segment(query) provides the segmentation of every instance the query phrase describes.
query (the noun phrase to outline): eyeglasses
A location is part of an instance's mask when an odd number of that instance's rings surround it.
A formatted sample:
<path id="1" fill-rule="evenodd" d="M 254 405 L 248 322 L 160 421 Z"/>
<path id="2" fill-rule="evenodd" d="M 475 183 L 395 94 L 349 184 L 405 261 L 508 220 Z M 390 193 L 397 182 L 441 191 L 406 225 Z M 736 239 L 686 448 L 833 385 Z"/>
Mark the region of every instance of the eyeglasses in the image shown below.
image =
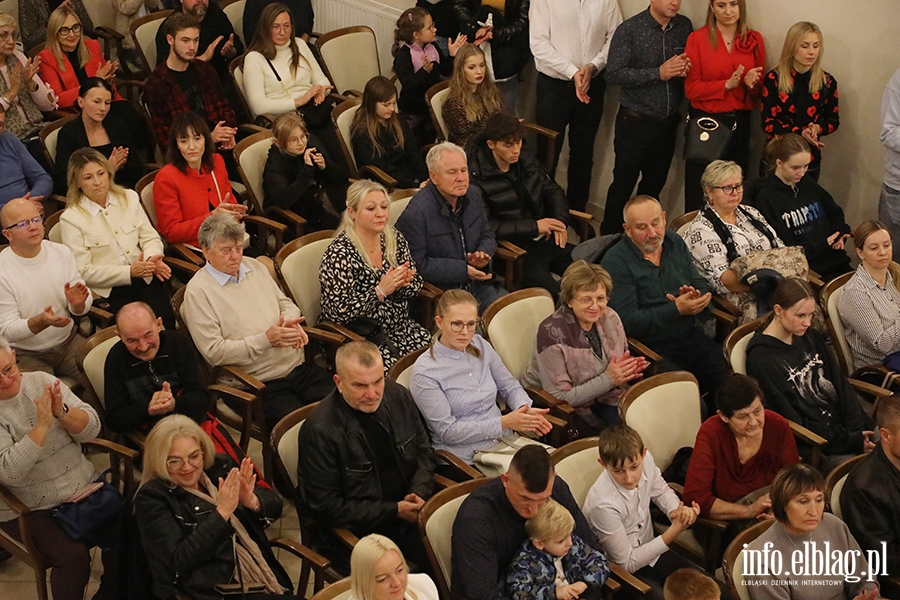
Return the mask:
<path id="1" fill-rule="evenodd" d="M 457 333 L 461 333 L 465 329 L 472 331 L 475 331 L 481 323 L 480 319 L 475 320 L 467 322 L 457 321 L 452 321 L 450 324 L 450 328 L 452 332 Z"/>
<path id="2" fill-rule="evenodd" d="M 290 32 L 292 29 L 292 23 L 287 23 L 285 24 L 274 24 L 270 27 L 272 31 L 281 32 Z"/>
<path id="3" fill-rule="evenodd" d="M 715 186 L 714 185 L 713 189 L 719 189 L 723 191 L 727 195 L 733 195 L 736 193 L 741 193 L 743 190 L 743 183 L 735 185 Z"/>
<path id="4" fill-rule="evenodd" d="M 27 219 L 13 224 L 3 229 L 6 230 L 23 229 L 29 226 L 29 224 L 39 224 L 43 222 L 43 216 L 37 216 L 30 219 Z"/>
<path id="5" fill-rule="evenodd" d="M 298 137 L 296 136 L 291 136 L 288 140 L 288 144 L 306 143 L 309 139 L 309 135 L 305 133 Z"/>
<path id="6" fill-rule="evenodd" d="M 198 449 L 198 450 L 189 455 L 186 460 L 181 458 L 171 457 L 166 460 L 166 465 L 169 470 L 179 470 L 183 468 L 186 463 L 194 467 L 199 467 L 202 463 L 204 455 L 202 449 Z"/>
<path id="7" fill-rule="evenodd" d="M 9 40 L 11 36 L 13 40 L 18 41 L 20 38 L 20 33 L 17 31 L 10 32 L 8 31 L 2 31 L 0 34 L 0 41 L 7 42 L 5 41 Z"/>
<path id="8" fill-rule="evenodd" d="M 604 295 L 600 296 L 593 297 L 589 296 L 577 297 L 572 298 L 579 304 L 584 307 L 588 307 L 595 304 L 598 305 L 602 305 L 608 302 L 608 296 Z"/>
<path id="9" fill-rule="evenodd" d="M 83 28 L 81 24 L 76 24 L 70 27 L 62 27 L 58 30 L 58 34 L 63 37 L 67 37 L 70 33 L 81 34 Z"/>

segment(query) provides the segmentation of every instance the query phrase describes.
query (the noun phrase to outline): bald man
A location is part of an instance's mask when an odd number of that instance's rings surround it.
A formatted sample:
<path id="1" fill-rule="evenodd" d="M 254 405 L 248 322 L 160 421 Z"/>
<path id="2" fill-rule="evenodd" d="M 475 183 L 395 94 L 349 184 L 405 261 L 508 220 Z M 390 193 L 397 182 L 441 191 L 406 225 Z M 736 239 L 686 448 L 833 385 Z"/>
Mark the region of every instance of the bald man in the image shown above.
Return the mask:
<path id="1" fill-rule="evenodd" d="M 75 378 L 78 372 L 74 357 L 84 340 L 71 317 L 85 315 L 92 304 L 91 293 L 78 273 L 73 255 L 67 247 L 44 239 L 43 221 L 37 205 L 29 199 L 17 198 L 5 204 L 0 212 L 0 223 L 3 235 L 9 242 L 9 247 L 0 253 L 0 336 L 5 337 L 16 351 L 20 371 L 43 371 L 63 378 Z"/>

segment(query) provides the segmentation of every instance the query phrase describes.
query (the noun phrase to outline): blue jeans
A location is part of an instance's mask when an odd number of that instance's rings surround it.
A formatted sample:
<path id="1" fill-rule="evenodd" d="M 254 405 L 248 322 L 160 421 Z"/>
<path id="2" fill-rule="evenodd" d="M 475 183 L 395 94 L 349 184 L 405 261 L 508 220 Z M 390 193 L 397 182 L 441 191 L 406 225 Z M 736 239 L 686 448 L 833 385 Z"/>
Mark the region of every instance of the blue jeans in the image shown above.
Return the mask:
<path id="1" fill-rule="evenodd" d="M 879 201 L 879 219 L 888 229 L 891 235 L 892 239 L 896 241 L 893 252 L 893 260 L 900 263 L 900 191 L 892 188 L 885 184 L 882 189 Z"/>

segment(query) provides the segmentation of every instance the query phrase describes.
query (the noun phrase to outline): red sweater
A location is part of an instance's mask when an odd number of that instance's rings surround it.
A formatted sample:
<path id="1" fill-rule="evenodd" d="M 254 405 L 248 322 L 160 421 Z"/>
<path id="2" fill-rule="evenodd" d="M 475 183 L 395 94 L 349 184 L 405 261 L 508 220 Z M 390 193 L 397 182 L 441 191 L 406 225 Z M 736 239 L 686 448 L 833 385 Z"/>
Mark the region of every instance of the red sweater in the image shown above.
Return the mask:
<path id="1" fill-rule="evenodd" d="M 78 97 L 80 84 L 76 74 L 67 56 L 63 54 L 64 71 L 60 71 L 57 59 L 47 47 L 38 54 L 41 60 L 39 71 L 40 78 L 50 87 L 59 98 L 59 108 L 66 108 L 74 106 Z M 84 66 L 85 73 L 89 77 L 95 76 L 98 70 L 106 61 L 102 54 L 100 44 L 96 40 L 84 38 L 84 42 L 90 53 L 90 59 Z M 124 99 L 114 89 L 113 101 Z"/>
<path id="2" fill-rule="evenodd" d="M 716 498 L 729 502 L 733 502 L 754 491 L 771 484 L 777 472 L 785 466 L 796 463 L 800 460 L 794 438 L 786 419 L 771 410 L 765 410 L 765 421 L 761 446 L 757 454 L 744 464 L 740 463 L 736 439 L 727 424 L 717 416 L 707 419 L 702 425 L 698 433 L 690 461 L 684 489 L 684 504 L 696 501 L 701 509 L 701 514 L 707 517 Z"/>
<path id="3" fill-rule="evenodd" d="M 213 208 L 219 205 L 220 201 L 212 176 L 215 176 L 222 199 L 229 195 L 228 202 L 236 203 L 223 159 L 217 152 L 214 156 L 214 169 L 212 173 L 203 168 L 198 172 L 188 167 L 186 174 L 170 163 L 163 167 L 155 177 L 153 195 L 158 222 L 157 227 L 163 238 L 169 243 L 186 243 L 198 246 L 197 236 L 200 225 L 211 213 Z"/>
<path id="4" fill-rule="evenodd" d="M 716 49 L 711 46 L 708 36 L 708 27 L 705 26 L 689 35 L 685 51 L 691 61 L 691 68 L 685 81 L 685 94 L 693 107 L 709 113 L 723 113 L 738 110 L 752 110 L 756 106 L 765 73 L 761 73 L 760 79 L 753 90 L 748 89 L 743 81 L 734 89 L 725 91 L 725 84 L 740 64 L 744 66 L 744 76 L 751 69 L 757 67 L 765 67 L 765 50 L 762 36 L 753 30 L 748 33 L 746 42 L 742 43 L 737 40 L 730 54 L 721 35 L 717 30 L 718 43 Z"/>

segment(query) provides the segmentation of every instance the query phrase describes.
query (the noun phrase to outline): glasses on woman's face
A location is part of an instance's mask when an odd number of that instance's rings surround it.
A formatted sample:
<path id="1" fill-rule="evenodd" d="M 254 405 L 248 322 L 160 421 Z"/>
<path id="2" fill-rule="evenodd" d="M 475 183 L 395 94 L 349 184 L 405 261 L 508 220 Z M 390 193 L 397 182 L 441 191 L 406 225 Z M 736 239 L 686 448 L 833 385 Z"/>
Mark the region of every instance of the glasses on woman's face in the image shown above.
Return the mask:
<path id="1" fill-rule="evenodd" d="M 480 324 L 482 320 L 478 319 L 476 320 L 467 322 L 459 321 L 452 321 L 450 324 L 450 328 L 452 332 L 457 333 L 461 333 L 465 329 L 469 331 L 475 331 Z"/>
<path id="2" fill-rule="evenodd" d="M 714 189 L 718 189 L 723 191 L 727 195 L 733 195 L 737 193 L 741 193 L 743 190 L 743 183 L 741 183 L 734 185 L 714 186 L 713 190 Z"/>
<path id="3" fill-rule="evenodd" d="M 586 296 L 574 297 L 574 299 L 577 303 L 586 308 L 595 304 L 601 306 L 607 303 L 608 299 L 608 295 L 600 295 L 594 296 L 584 295 Z"/>
<path id="4" fill-rule="evenodd" d="M 203 453 L 202 449 L 198 449 L 198 450 L 189 455 L 186 459 L 175 457 L 171 457 L 166 460 L 166 465 L 169 470 L 182 470 L 186 463 L 195 468 L 201 466 L 203 461 Z"/>
<path id="5" fill-rule="evenodd" d="M 67 37 L 70 33 L 81 34 L 83 28 L 81 24 L 75 24 L 70 27 L 62 27 L 58 30 L 58 34 L 62 37 Z"/>
<path id="6" fill-rule="evenodd" d="M 286 33 L 290 32 L 292 29 L 292 23 L 287 23 L 283 24 L 274 24 L 270 27 L 273 32 Z"/>
<path id="7" fill-rule="evenodd" d="M 19 31 L 0 31 L 0 42 L 7 42 L 11 36 L 13 40 L 17 41 L 20 39 L 20 35 Z"/>

